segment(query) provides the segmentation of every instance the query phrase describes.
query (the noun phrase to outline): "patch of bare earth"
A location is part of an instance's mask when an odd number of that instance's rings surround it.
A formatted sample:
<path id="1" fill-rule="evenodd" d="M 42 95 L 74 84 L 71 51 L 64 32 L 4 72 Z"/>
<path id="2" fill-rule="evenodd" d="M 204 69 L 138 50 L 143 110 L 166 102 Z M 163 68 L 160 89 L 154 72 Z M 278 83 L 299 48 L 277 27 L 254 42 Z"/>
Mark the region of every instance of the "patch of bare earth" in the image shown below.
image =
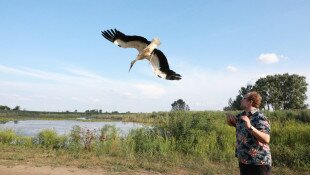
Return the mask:
<path id="1" fill-rule="evenodd" d="M 120 174 L 126 175 L 133 174 L 139 174 L 144 175 L 157 174 L 159 173 L 151 172 L 146 172 L 142 171 L 138 172 L 109 172 L 103 169 L 97 168 L 99 169 L 82 169 L 74 167 L 56 167 L 44 166 L 38 167 L 26 165 L 24 165 L 8 166 L 0 165 L 0 175 L 26 175 L 24 174 L 31 175 L 91 175 Z"/>
<path id="2" fill-rule="evenodd" d="M 153 175 L 151 174 L 161 175 L 161 173 L 144 171 L 135 171 L 117 172 L 113 172 L 107 171 L 103 169 L 83 169 L 75 167 L 60 167 L 42 166 L 38 167 L 29 165 L 20 165 L 10 166 L 0 165 L 0 175 L 111 175 L 115 174 L 122 175 Z M 169 175 L 174 175 L 178 174 L 179 175 L 186 174 L 186 172 L 179 171 L 174 173 L 169 173 Z"/>

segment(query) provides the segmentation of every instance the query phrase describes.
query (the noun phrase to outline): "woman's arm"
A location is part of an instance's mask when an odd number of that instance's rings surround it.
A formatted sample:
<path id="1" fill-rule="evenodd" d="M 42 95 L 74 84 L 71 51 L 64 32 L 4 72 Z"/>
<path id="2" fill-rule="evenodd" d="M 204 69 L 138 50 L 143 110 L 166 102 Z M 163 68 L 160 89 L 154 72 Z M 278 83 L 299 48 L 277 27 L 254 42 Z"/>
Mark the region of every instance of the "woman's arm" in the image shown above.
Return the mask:
<path id="1" fill-rule="evenodd" d="M 248 117 L 246 116 L 241 116 L 241 119 L 245 121 L 246 126 L 249 131 L 250 129 L 251 134 L 260 142 L 264 144 L 269 144 L 270 140 L 270 135 L 265 133 L 261 131 L 260 131 L 254 127 L 250 127 L 252 126 Z"/>
<path id="2" fill-rule="evenodd" d="M 252 131 L 250 131 L 253 136 L 260 142 L 265 144 L 269 144 L 270 140 L 270 135 L 267 134 L 263 132 L 258 130 L 254 127 L 251 128 L 253 128 Z"/>

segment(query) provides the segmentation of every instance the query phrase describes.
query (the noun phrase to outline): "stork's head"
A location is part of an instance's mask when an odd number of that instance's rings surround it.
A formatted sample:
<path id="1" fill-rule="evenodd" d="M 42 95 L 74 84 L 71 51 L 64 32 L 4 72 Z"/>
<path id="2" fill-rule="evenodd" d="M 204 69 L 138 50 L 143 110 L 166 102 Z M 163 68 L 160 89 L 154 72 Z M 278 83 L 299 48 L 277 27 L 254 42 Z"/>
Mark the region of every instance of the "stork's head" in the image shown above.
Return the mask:
<path id="1" fill-rule="evenodd" d="M 159 39 L 160 38 L 154 38 L 153 40 L 152 38 L 152 43 L 157 44 L 155 45 L 160 45 L 161 43 Z"/>

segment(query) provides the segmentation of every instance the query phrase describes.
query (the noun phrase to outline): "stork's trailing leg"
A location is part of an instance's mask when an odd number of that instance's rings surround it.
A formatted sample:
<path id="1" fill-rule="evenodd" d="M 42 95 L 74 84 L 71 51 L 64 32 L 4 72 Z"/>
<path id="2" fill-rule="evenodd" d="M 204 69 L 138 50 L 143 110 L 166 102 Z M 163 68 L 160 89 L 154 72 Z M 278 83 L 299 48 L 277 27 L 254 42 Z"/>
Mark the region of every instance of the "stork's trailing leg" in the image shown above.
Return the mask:
<path id="1" fill-rule="evenodd" d="M 136 59 L 132 61 L 130 66 L 129 71 L 129 73 L 131 69 L 134 64 L 137 60 L 138 59 Z"/>

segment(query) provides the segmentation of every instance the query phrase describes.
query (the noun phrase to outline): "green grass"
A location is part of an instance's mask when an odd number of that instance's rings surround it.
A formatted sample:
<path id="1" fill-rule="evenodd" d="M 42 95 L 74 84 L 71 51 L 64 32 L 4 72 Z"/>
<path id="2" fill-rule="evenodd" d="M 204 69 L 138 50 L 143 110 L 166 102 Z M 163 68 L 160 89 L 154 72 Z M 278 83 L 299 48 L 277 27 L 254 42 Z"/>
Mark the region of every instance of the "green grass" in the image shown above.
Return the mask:
<path id="1" fill-rule="evenodd" d="M 274 123 L 272 126 L 272 141 L 271 146 L 273 158 L 274 165 L 286 166 L 290 168 L 297 169 L 301 168 L 310 170 L 310 151 L 309 147 L 310 143 L 310 125 L 294 121 L 288 121 L 281 123 Z"/>

